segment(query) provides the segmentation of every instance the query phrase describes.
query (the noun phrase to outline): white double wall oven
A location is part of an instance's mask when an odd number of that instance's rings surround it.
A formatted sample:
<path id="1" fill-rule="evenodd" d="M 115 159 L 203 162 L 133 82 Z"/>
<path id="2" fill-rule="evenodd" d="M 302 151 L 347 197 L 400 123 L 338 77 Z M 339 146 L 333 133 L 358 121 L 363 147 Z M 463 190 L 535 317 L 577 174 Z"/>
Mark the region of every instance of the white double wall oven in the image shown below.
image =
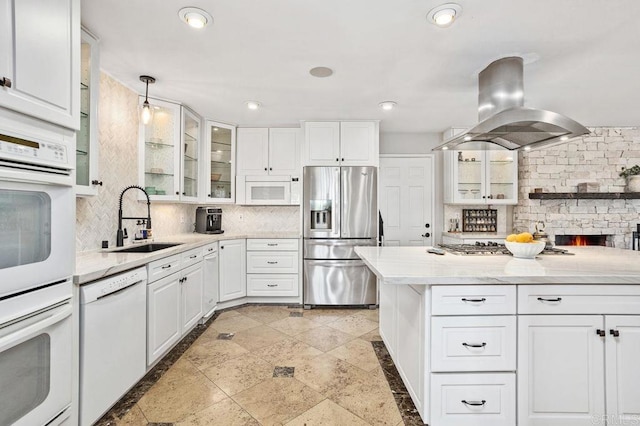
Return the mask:
<path id="1" fill-rule="evenodd" d="M 0 425 L 58 425 L 68 423 L 71 413 L 72 387 L 73 334 L 71 296 L 74 261 L 74 241 L 75 205 L 73 165 L 75 154 L 75 134 L 71 131 L 0 109 L 0 387 L 2 394 L 0 401 Z"/>

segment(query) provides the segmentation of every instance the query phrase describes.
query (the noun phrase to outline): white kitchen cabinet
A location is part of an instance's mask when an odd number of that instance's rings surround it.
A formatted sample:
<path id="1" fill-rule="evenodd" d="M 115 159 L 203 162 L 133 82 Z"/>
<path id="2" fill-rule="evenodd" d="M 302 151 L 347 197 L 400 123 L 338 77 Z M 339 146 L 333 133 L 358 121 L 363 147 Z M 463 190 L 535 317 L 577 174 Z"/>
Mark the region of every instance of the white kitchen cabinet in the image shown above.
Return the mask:
<path id="1" fill-rule="evenodd" d="M 610 315 L 605 317 L 606 345 L 606 404 L 608 417 L 616 420 L 621 424 L 632 424 L 640 419 L 640 394 L 638 387 L 640 380 L 640 369 L 638 365 L 638 357 L 640 353 L 640 316 L 624 316 Z"/>
<path id="2" fill-rule="evenodd" d="M 604 333 L 604 324 L 603 317 L 598 315 L 538 316 L 520 315 L 519 319 L 518 348 L 518 425 L 523 426 L 583 426 L 592 425 L 594 420 L 605 413 L 604 336 L 598 335 Z"/>
<path id="3" fill-rule="evenodd" d="M 203 198 L 205 202 L 228 203 L 233 203 L 235 200 L 235 173 L 236 127 L 227 124 L 210 121 L 206 121 L 204 128 L 205 135 L 204 154 L 203 158 L 204 164 L 203 168 L 204 172 L 203 182 L 204 182 Z"/>
<path id="4" fill-rule="evenodd" d="M 299 261 L 299 239 L 247 239 L 247 296 L 299 296 Z"/>
<path id="5" fill-rule="evenodd" d="M 397 333 L 396 328 L 398 311 L 397 306 L 397 289 L 400 287 L 396 285 L 383 285 L 379 280 L 377 282 L 380 294 L 379 299 L 379 333 L 393 359 L 396 360 L 397 344 Z"/>
<path id="6" fill-rule="evenodd" d="M 94 196 L 97 192 L 97 187 L 102 185 L 98 172 L 99 154 L 98 131 L 98 105 L 100 76 L 98 40 L 90 33 L 82 28 L 80 87 L 80 130 L 76 132 L 76 196 Z"/>
<path id="7" fill-rule="evenodd" d="M 197 264 L 182 271 L 183 279 L 181 291 L 181 326 L 182 334 L 184 334 L 194 326 L 195 326 L 203 315 L 202 303 L 203 299 L 203 270 L 202 265 Z"/>
<path id="8" fill-rule="evenodd" d="M 181 338 L 181 321 L 180 308 L 181 276 L 177 273 L 161 279 L 148 285 L 147 290 L 147 365 L 151 365 L 173 346 Z"/>
<path id="9" fill-rule="evenodd" d="M 219 268 L 220 278 L 219 287 L 220 293 L 219 301 L 223 302 L 243 297 L 247 295 L 246 278 L 246 239 L 237 239 L 233 240 L 220 241 L 219 262 Z"/>
<path id="10" fill-rule="evenodd" d="M 236 174 L 243 176 L 287 176 L 300 174 L 300 140 L 301 130 L 296 128 L 238 128 L 237 133 L 237 163 Z"/>
<path id="11" fill-rule="evenodd" d="M 3 53 L 0 57 L 0 106 L 69 128 L 80 130 L 80 0 L 0 0 L 0 49 Z"/>
<path id="12" fill-rule="evenodd" d="M 482 205 L 491 204 L 517 204 L 518 192 L 517 152 L 504 149 L 498 149 L 487 151 L 466 151 L 462 150 L 448 151 L 444 152 L 444 175 L 445 179 L 444 192 L 444 202 L 450 204 Z"/>
<path id="13" fill-rule="evenodd" d="M 200 158 L 202 150 L 201 123 L 201 118 L 194 112 L 186 107 L 182 106 L 181 111 L 182 115 L 181 136 L 181 177 L 180 200 L 187 202 L 195 202 L 199 200 L 199 183 L 201 174 L 202 164 Z"/>
<path id="14" fill-rule="evenodd" d="M 337 165 L 350 166 L 378 166 L 379 160 L 379 123 L 375 121 L 348 121 L 343 122 L 304 122 L 305 133 L 303 165 L 308 166 L 333 166 Z"/>

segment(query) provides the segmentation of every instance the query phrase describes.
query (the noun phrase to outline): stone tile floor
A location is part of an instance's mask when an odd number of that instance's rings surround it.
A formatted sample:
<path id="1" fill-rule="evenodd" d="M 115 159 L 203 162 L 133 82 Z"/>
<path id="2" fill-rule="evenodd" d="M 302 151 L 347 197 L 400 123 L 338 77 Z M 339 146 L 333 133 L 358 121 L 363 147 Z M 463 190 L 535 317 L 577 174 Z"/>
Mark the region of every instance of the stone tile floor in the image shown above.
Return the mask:
<path id="1" fill-rule="evenodd" d="M 169 424 L 184 425 L 381 425 L 421 424 L 401 382 L 393 379 L 394 366 L 378 336 L 378 311 L 366 309 L 314 309 L 309 311 L 283 306 L 250 305 L 222 312 L 206 325 L 199 327 L 175 349 L 108 413 L 97 423 L 102 426 L 111 425 L 133 426 Z"/>

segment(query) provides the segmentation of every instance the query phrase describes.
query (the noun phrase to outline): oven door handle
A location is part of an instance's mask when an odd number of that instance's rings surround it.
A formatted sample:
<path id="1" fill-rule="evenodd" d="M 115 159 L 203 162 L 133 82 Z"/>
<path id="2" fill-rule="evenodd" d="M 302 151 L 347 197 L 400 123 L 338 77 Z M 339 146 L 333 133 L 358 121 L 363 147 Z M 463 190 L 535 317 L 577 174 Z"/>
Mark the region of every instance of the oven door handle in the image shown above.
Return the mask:
<path id="1" fill-rule="evenodd" d="M 0 353 L 25 341 L 51 326 L 62 321 L 71 316 L 72 312 L 71 303 L 67 302 L 63 304 L 25 318 L 20 319 L 5 327 L 0 330 Z"/>

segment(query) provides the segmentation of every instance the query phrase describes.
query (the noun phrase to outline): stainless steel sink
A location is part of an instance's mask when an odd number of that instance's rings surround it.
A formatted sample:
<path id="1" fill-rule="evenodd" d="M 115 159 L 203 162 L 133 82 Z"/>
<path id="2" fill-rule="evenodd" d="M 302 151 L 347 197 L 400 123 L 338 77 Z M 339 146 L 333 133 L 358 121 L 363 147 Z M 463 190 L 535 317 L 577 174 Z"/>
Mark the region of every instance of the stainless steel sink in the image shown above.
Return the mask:
<path id="1" fill-rule="evenodd" d="M 149 253 L 179 245 L 182 243 L 151 243 L 149 244 L 139 245 L 112 251 L 115 252 L 140 253 Z"/>

